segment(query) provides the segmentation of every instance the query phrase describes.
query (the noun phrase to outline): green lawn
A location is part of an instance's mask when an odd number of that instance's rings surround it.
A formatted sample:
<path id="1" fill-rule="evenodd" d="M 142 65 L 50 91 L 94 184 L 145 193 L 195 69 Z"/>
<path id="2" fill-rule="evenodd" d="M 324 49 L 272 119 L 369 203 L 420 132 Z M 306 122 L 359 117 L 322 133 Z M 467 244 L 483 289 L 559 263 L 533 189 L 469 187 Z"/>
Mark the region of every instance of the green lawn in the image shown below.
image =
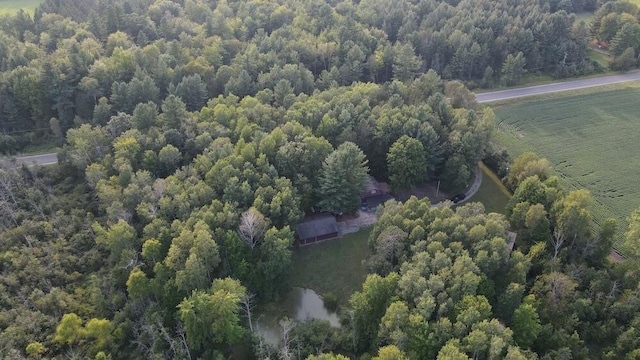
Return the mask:
<path id="1" fill-rule="evenodd" d="M 576 24 L 584 20 L 585 24 L 585 25 L 589 26 L 591 21 L 594 16 L 594 12 L 582 11 L 584 12 L 576 13 L 576 18 L 575 22 Z"/>
<path id="2" fill-rule="evenodd" d="M 59 144 L 54 141 L 46 141 L 39 144 L 33 144 L 26 147 L 19 154 L 23 156 L 32 155 L 43 154 L 47 153 L 58 152 L 60 148 Z"/>
<path id="3" fill-rule="evenodd" d="M 487 212 L 495 212 L 504 214 L 506 205 L 508 202 L 511 195 L 508 190 L 494 173 L 483 164 L 481 166 L 483 173 L 483 180 L 478 192 L 471 197 L 470 201 L 483 203 Z"/>
<path id="4" fill-rule="evenodd" d="M 596 51 L 589 49 L 587 54 L 589 58 L 589 59 L 593 60 L 597 62 L 603 67 L 607 69 L 612 59 L 612 57 L 606 55 Z"/>
<path id="5" fill-rule="evenodd" d="M 340 304 L 345 304 L 352 293 L 361 289 L 367 273 L 361 262 L 371 254 L 367 244 L 367 240 L 372 228 L 366 228 L 356 233 L 346 235 L 342 238 L 327 241 L 318 244 L 306 246 L 298 249 L 294 252 L 290 280 L 292 286 L 312 289 L 321 295 L 330 292 L 336 295 Z"/>
<path id="6" fill-rule="evenodd" d="M 33 15 L 35 8 L 45 0 L 0 0 L 0 15 L 16 13 L 21 8 L 28 12 L 29 14 Z"/>
<path id="7" fill-rule="evenodd" d="M 584 188 L 590 190 L 593 198 L 592 212 L 595 226 L 610 216 L 618 221 L 620 229 L 615 247 L 618 251 L 622 235 L 628 225 L 627 218 L 632 211 L 640 205 L 640 188 L 637 181 L 640 176 L 640 147 L 638 137 L 640 133 L 640 88 L 632 83 L 614 88 L 577 94 L 555 94 L 550 98 L 515 103 L 495 109 L 498 120 L 496 136 L 498 142 L 507 148 L 514 157 L 525 151 L 533 151 L 549 159 L 558 175 L 568 190 Z"/>

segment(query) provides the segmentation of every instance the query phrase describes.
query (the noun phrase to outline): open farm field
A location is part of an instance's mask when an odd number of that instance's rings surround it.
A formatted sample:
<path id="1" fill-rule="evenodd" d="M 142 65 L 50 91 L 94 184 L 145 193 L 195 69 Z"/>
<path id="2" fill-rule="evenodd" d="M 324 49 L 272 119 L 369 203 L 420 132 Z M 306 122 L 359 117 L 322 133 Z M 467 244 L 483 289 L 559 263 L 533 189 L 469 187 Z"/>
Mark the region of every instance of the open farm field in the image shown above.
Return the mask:
<path id="1" fill-rule="evenodd" d="M 637 84 L 579 95 L 557 94 L 553 98 L 515 103 L 495 109 L 498 121 L 497 141 L 508 149 L 514 158 L 525 151 L 533 151 L 549 159 L 568 190 L 585 188 L 591 191 L 593 201 L 592 210 L 595 227 L 607 217 L 613 217 L 618 221 L 620 229 L 615 247 L 619 250 L 620 241 L 628 225 L 627 218 L 634 209 L 640 206 L 640 143 L 637 138 L 640 133 L 640 88 Z"/>
<path id="2" fill-rule="evenodd" d="M 43 0 L 0 0 L 0 15 L 7 14 L 12 14 L 16 12 L 20 9 L 24 9 L 26 11 L 30 14 L 33 15 L 35 9 L 39 4 L 43 2 Z"/>

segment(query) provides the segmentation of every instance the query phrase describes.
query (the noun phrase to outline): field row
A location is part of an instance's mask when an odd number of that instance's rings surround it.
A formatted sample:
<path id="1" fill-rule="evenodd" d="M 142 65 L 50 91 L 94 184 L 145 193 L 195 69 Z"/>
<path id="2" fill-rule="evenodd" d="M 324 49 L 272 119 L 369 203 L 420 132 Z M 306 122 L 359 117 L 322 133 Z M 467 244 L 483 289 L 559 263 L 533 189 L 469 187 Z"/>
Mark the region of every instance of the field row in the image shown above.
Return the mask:
<path id="1" fill-rule="evenodd" d="M 617 249 L 628 225 L 627 218 L 632 211 L 640 205 L 640 188 L 637 180 L 640 176 L 640 143 L 637 137 L 640 132 L 640 89 L 635 86 L 580 95 L 561 95 L 553 99 L 540 100 L 516 104 L 496 109 L 498 120 L 497 140 L 511 152 L 514 157 L 525 151 L 534 151 L 549 159 L 567 189 L 585 188 L 591 191 L 593 202 L 592 210 L 595 226 L 607 217 L 614 217 L 621 227 L 618 234 Z"/>
<path id="2" fill-rule="evenodd" d="M 39 4 L 43 2 L 43 0 L 0 0 L 0 15 L 7 14 L 11 14 L 16 13 L 19 9 L 23 9 L 29 13 L 29 14 L 33 15 L 35 9 Z"/>

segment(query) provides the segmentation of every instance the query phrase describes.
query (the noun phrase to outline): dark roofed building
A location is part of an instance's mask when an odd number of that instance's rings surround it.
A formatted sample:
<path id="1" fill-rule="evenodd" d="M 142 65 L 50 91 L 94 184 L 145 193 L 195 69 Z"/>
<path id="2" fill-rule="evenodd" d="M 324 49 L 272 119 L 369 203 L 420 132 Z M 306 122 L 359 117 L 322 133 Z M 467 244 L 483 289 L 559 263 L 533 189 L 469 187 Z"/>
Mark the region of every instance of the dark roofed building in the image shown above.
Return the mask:
<path id="1" fill-rule="evenodd" d="M 315 217 L 304 220 L 297 225 L 296 232 L 296 237 L 300 245 L 306 245 L 315 243 L 321 241 L 336 238 L 339 234 L 336 218 L 330 215 L 325 215 L 327 216 Z"/>
<path id="2" fill-rule="evenodd" d="M 379 182 L 374 178 L 372 176 L 368 176 L 365 186 L 364 193 L 363 191 L 360 195 L 362 201 L 361 208 L 362 211 L 375 211 L 379 205 L 392 198 L 389 194 L 389 187 L 387 183 L 383 182 Z"/>
<path id="3" fill-rule="evenodd" d="M 387 194 L 380 194 L 382 195 L 377 195 L 369 196 L 364 199 L 363 198 L 361 210 L 365 210 L 375 212 L 377 209 L 379 205 L 383 204 L 388 200 L 393 199 L 393 197 Z"/>
<path id="4" fill-rule="evenodd" d="M 360 195 L 362 199 L 364 199 L 373 196 L 385 195 L 389 193 L 389 187 L 387 183 L 383 182 L 378 182 L 373 176 L 368 176 L 366 180 L 365 185 L 364 191 Z"/>

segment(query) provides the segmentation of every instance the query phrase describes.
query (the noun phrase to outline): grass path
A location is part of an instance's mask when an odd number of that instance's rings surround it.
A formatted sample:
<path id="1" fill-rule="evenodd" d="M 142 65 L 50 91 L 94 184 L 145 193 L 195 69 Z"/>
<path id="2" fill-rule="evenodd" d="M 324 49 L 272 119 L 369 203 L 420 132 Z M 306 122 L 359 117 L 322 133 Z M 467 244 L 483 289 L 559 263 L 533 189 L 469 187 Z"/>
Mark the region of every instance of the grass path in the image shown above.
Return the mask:
<path id="1" fill-rule="evenodd" d="M 477 192 L 469 200 L 473 202 L 480 202 L 484 205 L 486 212 L 495 212 L 504 214 L 506 206 L 511 196 L 511 194 L 508 189 L 504 186 L 498 177 L 485 165 L 481 163 L 480 167 L 482 171 L 483 180 Z"/>

